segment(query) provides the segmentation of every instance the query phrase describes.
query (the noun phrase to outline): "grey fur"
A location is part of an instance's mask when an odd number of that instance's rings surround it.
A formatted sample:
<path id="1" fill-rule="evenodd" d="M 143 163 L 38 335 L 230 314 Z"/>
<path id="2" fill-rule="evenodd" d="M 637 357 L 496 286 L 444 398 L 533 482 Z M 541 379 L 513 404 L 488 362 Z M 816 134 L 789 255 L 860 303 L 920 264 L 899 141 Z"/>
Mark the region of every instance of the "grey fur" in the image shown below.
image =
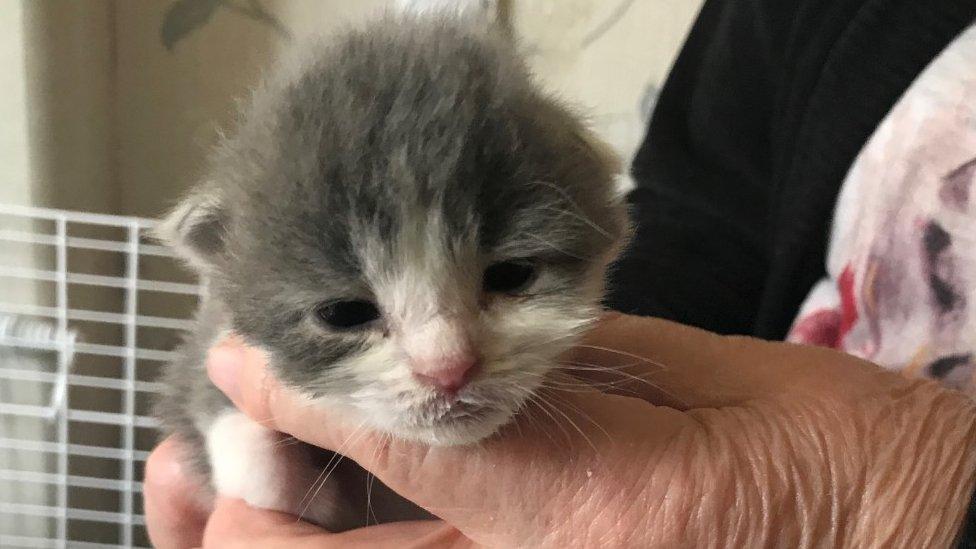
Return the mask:
<path id="1" fill-rule="evenodd" d="M 201 429 L 231 404 L 208 381 L 202 366 L 208 348 L 223 331 L 231 329 L 270 353 L 272 367 L 281 381 L 314 397 L 335 398 L 363 388 L 351 371 L 332 367 L 370 348 L 367 339 L 310 329 L 314 306 L 334 298 L 371 297 L 375 282 L 367 277 L 367 264 L 392 273 L 409 260 L 392 244 L 402 232 L 436 218 L 447 226 L 440 244 L 467 283 L 458 288 L 480 288 L 480 275 L 490 258 L 531 258 L 549 273 L 549 283 L 523 298 L 528 306 L 557 311 L 592 307 L 600 293 L 593 285 L 625 233 L 625 217 L 611 183 L 618 166 L 569 110 L 537 88 L 508 38 L 454 19 L 428 17 L 423 19 L 386 18 L 347 33 L 327 45 L 308 48 L 297 67 L 286 66 L 270 76 L 253 95 L 237 129 L 215 152 L 207 180 L 163 225 L 164 236 L 199 270 L 209 284 L 209 295 L 199 314 L 198 330 L 188 338 L 165 378 L 166 387 L 157 409 L 167 433 L 176 433 L 188 442 L 200 473 L 209 474 Z"/>

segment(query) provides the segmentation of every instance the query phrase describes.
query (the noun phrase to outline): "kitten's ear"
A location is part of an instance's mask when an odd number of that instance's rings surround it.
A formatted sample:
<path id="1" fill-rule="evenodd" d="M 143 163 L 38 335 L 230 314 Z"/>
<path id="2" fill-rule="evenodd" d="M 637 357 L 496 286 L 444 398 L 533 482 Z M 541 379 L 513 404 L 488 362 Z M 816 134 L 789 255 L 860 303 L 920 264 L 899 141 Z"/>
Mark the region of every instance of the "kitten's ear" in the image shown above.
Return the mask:
<path id="1" fill-rule="evenodd" d="M 174 249 L 179 256 L 201 272 L 205 273 L 211 270 L 217 258 L 224 251 L 224 240 L 228 218 L 220 193 L 213 190 L 201 190 L 193 193 L 186 198 L 162 220 L 154 231 L 157 238 Z"/>
<path id="2" fill-rule="evenodd" d="M 578 142 L 585 150 L 589 157 L 598 162 L 614 177 L 621 175 L 624 170 L 624 161 L 616 151 L 603 139 L 592 130 L 588 128 L 581 126 L 573 133 Z"/>
<path id="3" fill-rule="evenodd" d="M 574 133 L 574 137 L 584 150 L 584 154 L 592 161 L 599 165 L 603 175 L 612 186 L 608 189 L 610 195 L 603 195 L 609 198 L 608 209 L 602 217 L 605 230 L 616 237 L 616 242 L 608 256 L 608 261 L 617 256 L 624 247 L 632 229 L 627 211 L 626 198 L 628 190 L 625 180 L 625 162 L 613 147 L 592 130 L 584 126 L 580 126 Z"/>

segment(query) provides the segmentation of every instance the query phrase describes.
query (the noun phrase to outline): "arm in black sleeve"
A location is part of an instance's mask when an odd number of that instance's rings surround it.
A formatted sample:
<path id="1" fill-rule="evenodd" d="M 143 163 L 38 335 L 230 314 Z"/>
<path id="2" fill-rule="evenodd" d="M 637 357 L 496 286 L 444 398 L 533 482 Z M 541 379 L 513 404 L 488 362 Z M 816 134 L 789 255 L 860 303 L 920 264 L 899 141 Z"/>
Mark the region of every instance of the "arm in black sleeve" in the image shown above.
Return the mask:
<path id="1" fill-rule="evenodd" d="M 707 1 L 698 18 L 660 96 L 647 135 L 632 168 L 637 187 L 629 196 L 636 233 L 631 245 L 612 270 L 608 305 L 626 313 L 661 317 L 723 333 L 750 333 L 768 268 L 764 246 L 770 196 L 770 118 L 776 90 L 773 57 L 778 30 L 789 23 L 777 19 L 782 8 L 770 9 L 760 0 Z"/>
<path id="2" fill-rule="evenodd" d="M 737 0 L 707 0 L 664 88 L 632 171 L 638 185 L 630 197 L 636 233 L 633 243 L 612 271 L 608 305 L 627 313 L 662 317 L 724 333 L 745 333 L 767 338 L 783 338 L 810 288 L 825 274 L 825 255 L 831 216 L 839 189 L 854 159 L 880 122 L 922 69 L 976 17 L 976 0 Z"/>
<path id="3" fill-rule="evenodd" d="M 629 196 L 636 233 L 631 245 L 612 270 L 608 306 L 626 313 L 661 317 L 723 333 L 751 333 L 767 337 L 781 337 L 812 282 L 822 275 L 830 213 L 842 180 L 861 147 L 905 89 L 937 53 L 976 18 L 976 0 L 936 0 L 921 3 L 911 0 L 707 0 L 665 85 L 632 171 L 638 187 Z M 976 493 L 958 537 L 958 547 L 976 548 Z"/>

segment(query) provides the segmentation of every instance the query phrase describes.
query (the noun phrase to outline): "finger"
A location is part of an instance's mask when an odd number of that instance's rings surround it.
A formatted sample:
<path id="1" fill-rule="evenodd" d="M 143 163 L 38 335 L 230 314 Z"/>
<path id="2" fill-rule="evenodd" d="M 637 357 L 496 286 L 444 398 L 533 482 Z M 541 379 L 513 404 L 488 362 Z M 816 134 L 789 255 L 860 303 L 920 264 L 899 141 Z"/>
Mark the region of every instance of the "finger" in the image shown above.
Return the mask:
<path id="1" fill-rule="evenodd" d="M 609 314 L 595 326 L 569 356 L 572 363 L 594 365 L 595 369 L 585 372 L 588 378 L 613 383 L 617 392 L 639 396 L 649 401 L 684 408 L 718 407 L 738 404 L 763 397 L 823 397 L 857 399 L 873 392 L 882 391 L 903 381 L 872 364 L 833 350 L 764 341 L 746 337 L 728 337 L 654 318 Z"/>
<path id="2" fill-rule="evenodd" d="M 200 487 L 186 470 L 182 463 L 182 448 L 174 437 L 170 437 L 160 444 L 150 455 L 146 463 L 144 486 L 144 502 L 147 531 L 154 547 L 162 549 L 183 549 L 200 546 L 209 511 Z"/>
<path id="3" fill-rule="evenodd" d="M 462 447 L 434 447 L 385 436 L 362 427 L 360 422 L 279 386 L 267 369 L 264 354 L 232 340 L 212 349 L 208 362 L 211 379 L 229 395 L 239 409 L 259 422 L 313 444 L 348 456 L 374 474 L 390 488 L 453 525 L 475 542 L 500 545 L 519 542 L 520 529 L 547 518 L 536 515 L 535 510 L 560 497 L 559 490 L 574 491 L 593 473 L 586 464 L 611 462 L 608 457 L 635 440 L 650 447 L 666 445 L 679 430 L 689 427 L 695 421 L 671 409 L 655 407 L 641 400 L 597 393 L 563 395 L 560 401 L 534 415 L 536 421 L 518 424 L 525 436 L 500 436 L 481 442 L 475 451 Z M 497 534 L 499 524 L 505 524 L 511 539 L 486 539 L 477 537 L 486 532 Z"/>
<path id="4" fill-rule="evenodd" d="M 336 547 L 351 548 L 360 547 L 364 549 L 380 548 L 401 549 L 414 547 L 419 548 L 454 548 L 469 547 L 473 545 L 458 530 L 441 521 L 412 521 L 408 522 L 399 522 L 361 528 L 336 535 L 333 540 Z"/>
<path id="5" fill-rule="evenodd" d="M 465 545 L 465 540 L 457 531 L 439 521 L 421 521 L 386 524 L 335 534 L 286 514 L 253 508 L 238 499 L 219 498 L 207 528 L 204 543 L 204 548 L 225 549 L 252 549 L 256 547 L 272 549 L 318 549 L 336 547 L 359 548 L 458 547 Z"/>
<path id="6" fill-rule="evenodd" d="M 299 520 L 293 516 L 272 511 L 254 509 L 241 500 L 220 497 L 216 500 L 214 510 L 206 527 L 203 544 L 204 548 L 250 548 L 258 547 L 271 549 L 288 547 L 292 548 L 319 547 L 327 546 L 330 534 L 324 530 L 313 525 Z"/>

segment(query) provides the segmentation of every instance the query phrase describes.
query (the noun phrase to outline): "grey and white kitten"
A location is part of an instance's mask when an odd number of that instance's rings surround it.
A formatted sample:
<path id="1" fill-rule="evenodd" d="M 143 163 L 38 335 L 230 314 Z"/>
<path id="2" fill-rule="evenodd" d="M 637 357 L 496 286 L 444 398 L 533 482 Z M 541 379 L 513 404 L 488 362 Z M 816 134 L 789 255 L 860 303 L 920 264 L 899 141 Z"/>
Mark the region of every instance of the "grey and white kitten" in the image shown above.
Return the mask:
<path id="1" fill-rule="evenodd" d="M 585 326 L 598 314 L 605 270 L 627 230 L 623 206 L 613 187 L 618 163 L 572 113 L 537 87 L 505 34 L 457 19 L 430 16 L 423 18 L 384 18 L 320 46 L 305 47 L 298 61 L 285 63 L 255 91 L 234 134 L 224 139 L 213 156 L 208 178 L 164 222 L 159 233 L 200 273 L 208 288 L 196 325 L 168 370 L 157 410 L 167 434 L 177 433 L 189 447 L 188 459 L 216 491 L 248 500 L 252 505 L 294 513 L 336 530 L 362 524 L 362 471 L 338 471 L 310 504 L 307 495 L 330 455 L 300 444 L 283 444 L 275 433 L 241 415 L 208 380 L 203 366 L 208 347 L 230 330 L 267 352 L 273 372 L 282 383 L 372 429 L 433 445 L 468 444 L 492 435 L 522 407 Z M 374 496 L 382 521 L 419 516 L 387 493 L 387 508 Z"/>

